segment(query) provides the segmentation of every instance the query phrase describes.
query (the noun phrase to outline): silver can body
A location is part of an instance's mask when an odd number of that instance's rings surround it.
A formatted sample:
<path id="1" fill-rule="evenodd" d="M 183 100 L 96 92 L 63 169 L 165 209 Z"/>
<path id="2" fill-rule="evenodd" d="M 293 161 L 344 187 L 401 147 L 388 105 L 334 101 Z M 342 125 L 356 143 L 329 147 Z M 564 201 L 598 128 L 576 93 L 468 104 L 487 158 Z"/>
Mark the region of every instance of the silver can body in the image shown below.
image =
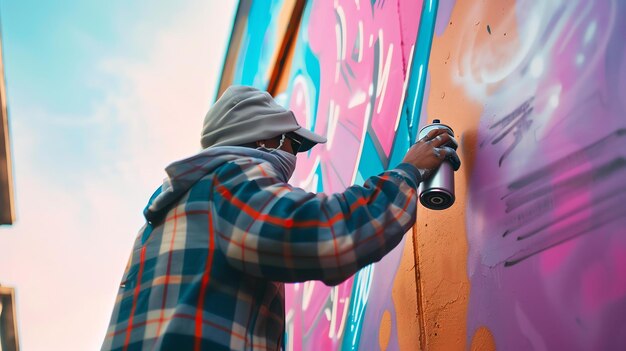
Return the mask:
<path id="1" fill-rule="evenodd" d="M 423 206 L 433 210 L 441 210 L 446 209 L 453 205 L 455 201 L 454 168 L 448 160 L 444 160 L 443 162 L 428 179 L 422 182 L 419 187 L 419 199 Z M 445 129 L 452 136 L 454 136 L 452 129 L 448 126 L 440 123 L 434 123 L 426 126 L 421 129 L 418 135 L 418 141 L 424 137 L 431 131 L 435 129 Z M 446 145 L 456 149 L 457 145 Z"/>

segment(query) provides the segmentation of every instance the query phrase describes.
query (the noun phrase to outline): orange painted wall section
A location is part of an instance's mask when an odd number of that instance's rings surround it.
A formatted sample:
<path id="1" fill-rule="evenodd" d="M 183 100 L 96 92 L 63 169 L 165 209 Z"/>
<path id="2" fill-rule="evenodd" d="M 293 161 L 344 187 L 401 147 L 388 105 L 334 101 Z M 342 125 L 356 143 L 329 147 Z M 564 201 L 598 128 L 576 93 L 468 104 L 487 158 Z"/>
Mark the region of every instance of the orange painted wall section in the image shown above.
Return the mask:
<path id="1" fill-rule="evenodd" d="M 440 33 L 434 37 L 429 65 L 429 92 L 426 99 L 426 115 L 430 119 L 439 118 L 453 128 L 460 143 L 458 151 L 464 166 L 456 173 L 456 205 L 445 211 L 432 211 L 422 207 L 418 213 L 417 235 L 420 276 L 420 297 L 423 302 L 423 312 L 426 343 L 431 350 L 461 350 L 467 348 L 468 338 L 473 346 L 482 345 L 476 349 L 489 350 L 493 344 L 488 328 L 474 337 L 466 328 L 467 312 L 471 287 L 467 272 L 468 241 L 466 227 L 468 183 L 475 165 L 474 160 L 476 156 L 479 124 L 484 108 L 480 100 L 471 95 L 458 82 L 458 77 L 471 76 L 485 68 L 472 56 L 479 48 L 479 56 L 492 55 L 489 65 L 496 69 L 508 64 L 519 48 L 514 12 L 515 1 L 499 1 L 497 6 L 492 2 L 458 1 L 452 6 L 448 19 L 445 7 L 440 10 L 437 26 Z M 498 33 L 488 34 L 487 26 L 497 28 Z M 486 83 L 486 89 L 492 89 L 495 83 Z"/>

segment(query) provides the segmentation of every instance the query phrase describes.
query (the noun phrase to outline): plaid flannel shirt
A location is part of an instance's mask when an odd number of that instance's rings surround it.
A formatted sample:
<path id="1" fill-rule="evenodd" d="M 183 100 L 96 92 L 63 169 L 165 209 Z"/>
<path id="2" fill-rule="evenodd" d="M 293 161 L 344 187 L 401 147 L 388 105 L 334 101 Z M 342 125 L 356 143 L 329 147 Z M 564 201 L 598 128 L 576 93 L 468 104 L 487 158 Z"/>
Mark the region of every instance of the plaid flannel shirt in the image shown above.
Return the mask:
<path id="1" fill-rule="evenodd" d="M 153 196 L 145 212 L 148 222 L 139 232 L 124 274 L 102 350 L 280 350 L 284 332 L 284 282 L 319 280 L 331 285 L 340 283 L 361 268 L 379 260 L 396 246 L 415 222 L 417 197 L 416 188 L 421 178 L 416 168 L 406 164 L 368 179 L 363 186 L 352 186 L 342 193 L 331 195 L 313 194 L 279 181 L 267 152 L 219 146 L 167 167 L 169 179 Z"/>

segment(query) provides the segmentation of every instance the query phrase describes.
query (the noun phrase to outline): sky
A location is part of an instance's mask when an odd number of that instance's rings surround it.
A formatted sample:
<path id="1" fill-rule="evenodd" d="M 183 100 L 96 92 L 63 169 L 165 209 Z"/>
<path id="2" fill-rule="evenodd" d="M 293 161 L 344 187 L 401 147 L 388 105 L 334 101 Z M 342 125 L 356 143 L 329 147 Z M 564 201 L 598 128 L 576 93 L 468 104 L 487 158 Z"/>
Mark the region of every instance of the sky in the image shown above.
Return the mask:
<path id="1" fill-rule="evenodd" d="M 0 226 L 0 284 L 15 288 L 20 350 L 99 350 L 107 327 L 120 279 L 137 232 L 143 223 L 142 211 L 150 195 L 163 182 L 165 165 L 200 151 L 199 137 L 204 115 L 214 99 L 236 6 L 236 0 L 205 1 L 197 0 L 178 1 L 146 0 L 133 1 L 35 0 L 0 0 L 1 34 L 8 104 L 17 220 L 13 226 Z"/>

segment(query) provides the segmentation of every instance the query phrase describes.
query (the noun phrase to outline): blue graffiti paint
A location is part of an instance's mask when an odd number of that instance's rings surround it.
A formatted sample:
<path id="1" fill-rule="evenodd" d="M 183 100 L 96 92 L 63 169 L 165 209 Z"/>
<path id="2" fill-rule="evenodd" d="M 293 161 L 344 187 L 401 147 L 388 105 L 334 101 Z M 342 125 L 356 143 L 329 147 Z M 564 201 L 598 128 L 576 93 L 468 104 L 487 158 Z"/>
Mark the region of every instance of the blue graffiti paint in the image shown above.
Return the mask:
<path id="1" fill-rule="evenodd" d="M 279 28 L 277 28 L 278 21 L 276 20 L 283 6 L 284 0 L 275 1 L 269 0 L 253 1 L 248 15 L 246 31 L 242 39 L 237 57 L 236 70 L 234 73 L 233 84 L 249 85 L 261 89 L 267 89 L 269 82 L 269 77 L 267 73 L 273 66 L 272 57 L 274 51 L 279 45 L 277 34 Z"/>
<path id="2" fill-rule="evenodd" d="M 312 119 L 312 123 L 309 129 L 314 130 L 317 120 L 317 116 L 319 101 L 319 93 L 316 88 L 320 86 L 320 79 L 321 73 L 319 60 L 311 48 L 307 40 L 310 17 L 312 6 L 306 6 L 303 15 L 299 33 L 296 41 L 296 45 L 289 81 L 289 87 L 287 88 L 286 95 L 291 97 L 293 90 L 294 77 L 301 76 L 307 78 L 308 86 L 311 93 L 311 108 L 310 115 Z"/>
<path id="3" fill-rule="evenodd" d="M 353 287 L 351 294 L 351 299 L 349 308 L 350 310 L 346 324 L 341 350 L 357 350 L 359 343 L 361 334 L 363 318 L 367 304 L 375 265 L 370 265 L 360 270 L 355 277 Z"/>
<path id="4" fill-rule="evenodd" d="M 433 38 L 439 0 L 429 0 L 424 2 L 416 44 L 411 69 L 411 73 L 404 102 L 402 108 L 403 116 L 406 112 L 406 120 L 408 124 L 410 145 L 414 143 L 418 130 L 426 80 L 427 70 Z"/>

